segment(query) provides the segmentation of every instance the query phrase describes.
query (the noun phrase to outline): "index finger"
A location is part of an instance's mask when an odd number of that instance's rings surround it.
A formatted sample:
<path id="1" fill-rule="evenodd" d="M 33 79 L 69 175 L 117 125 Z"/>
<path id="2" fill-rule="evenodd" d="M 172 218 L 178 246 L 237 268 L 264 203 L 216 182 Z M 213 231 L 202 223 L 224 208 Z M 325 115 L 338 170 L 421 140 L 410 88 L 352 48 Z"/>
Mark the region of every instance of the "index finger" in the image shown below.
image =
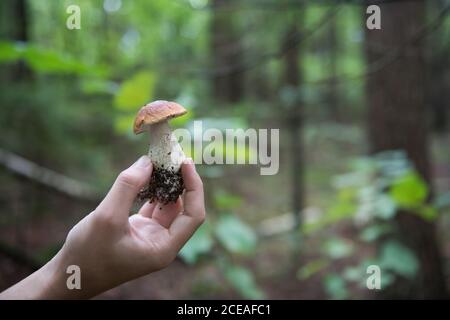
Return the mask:
<path id="1" fill-rule="evenodd" d="M 181 168 L 186 191 L 184 197 L 184 211 L 182 215 L 177 216 L 170 226 L 169 229 L 169 233 L 173 237 L 177 252 L 184 245 L 203 222 L 206 214 L 205 211 L 203 185 L 202 181 L 195 168 L 195 166 L 191 159 L 184 162 Z"/>

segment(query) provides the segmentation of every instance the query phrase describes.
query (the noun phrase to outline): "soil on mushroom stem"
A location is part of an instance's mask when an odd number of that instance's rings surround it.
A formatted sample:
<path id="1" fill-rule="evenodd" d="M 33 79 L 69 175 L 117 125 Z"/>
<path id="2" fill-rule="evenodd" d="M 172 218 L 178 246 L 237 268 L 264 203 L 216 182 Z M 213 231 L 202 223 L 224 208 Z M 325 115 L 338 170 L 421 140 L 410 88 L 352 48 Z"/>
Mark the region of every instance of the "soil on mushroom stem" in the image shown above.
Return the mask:
<path id="1" fill-rule="evenodd" d="M 151 202 L 156 201 L 162 204 L 175 203 L 184 190 L 184 184 L 183 179 L 181 174 L 181 170 L 176 172 L 166 169 L 159 168 L 155 168 L 153 171 L 152 176 L 148 185 L 138 193 L 138 198 L 141 202 L 147 200 Z"/>

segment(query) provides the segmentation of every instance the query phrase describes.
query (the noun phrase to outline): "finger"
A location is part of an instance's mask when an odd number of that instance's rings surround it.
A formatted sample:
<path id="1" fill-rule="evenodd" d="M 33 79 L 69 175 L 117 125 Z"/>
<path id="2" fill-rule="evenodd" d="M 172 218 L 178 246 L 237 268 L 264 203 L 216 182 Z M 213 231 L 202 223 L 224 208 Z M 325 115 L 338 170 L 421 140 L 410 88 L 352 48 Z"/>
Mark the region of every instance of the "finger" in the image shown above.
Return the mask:
<path id="1" fill-rule="evenodd" d="M 181 170 L 185 187 L 184 202 L 184 214 L 193 217 L 200 218 L 204 218 L 205 211 L 204 202 L 203 183 L 195 168 L 195 166 L 191 159 L 182 164 Z"/>
<path id="2" fill-rule="evenodd" d="M 95 212 L 117 222 L 123 222 L 127 220 L 134 201 L 138 193 L 150 179 L 152 171 L 152 165 L 149 156 L 143 156 L 130 167 L 120 173 L 107 195 L 97 208 Z"/>
<path id="3" fill-rule="evenodd" d="M 141 208 L 138 213 L 143 216 L 146 217 L 151 218 L 153 214 L 153 212 L 156 206 L 156 202 L 155 201 L 151 202 L 150 201 L 146 201 L 146 202 Z"/>
<path id="4" fill-rule="evenodd" d="M 176 217 L 180 214 L 183 209 L 182 202 L 180 198 L 178 198 L 178 200 L 174 203 L 169 203 L 165 205 L 159 204 L 157 204 L 153 212 L 152 218 L 162 225 L 163 227 L 168 228 L 172 223 Z"/>
<path id="5" fill-rule="evenodd" d="M 183 214 L 177 216 L 169 228 L 169 232 L 173 239 L 176 250 L 180 250 L 182 246 L 186 243 L 196 230 L 203 222 L 205 218 L 205 212 L 203 188 L 203 184 L 200 177 L 196 171 L 192 160 L 185 162 L 182 166 L 182 173 L 185 186 L 185 192 L 183 205 L 184 209 Z"/>

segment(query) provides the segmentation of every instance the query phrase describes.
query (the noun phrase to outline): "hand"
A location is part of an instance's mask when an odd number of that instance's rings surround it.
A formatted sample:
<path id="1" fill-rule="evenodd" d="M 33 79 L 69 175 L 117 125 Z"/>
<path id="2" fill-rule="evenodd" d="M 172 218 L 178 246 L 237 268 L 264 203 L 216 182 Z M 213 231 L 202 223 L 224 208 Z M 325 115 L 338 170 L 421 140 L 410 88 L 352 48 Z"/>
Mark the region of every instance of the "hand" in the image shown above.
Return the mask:
<path id="1" fill-rule="evenodd" d="M 22 287 L 25 298 L 89 298 L 120 284 L 163 268 L 173 261 L 179 251 L 205 219 L 205 212 L 202 182 L 192 161 L 184 162 L 181 169 L 186 189 L 184 195 L 175 203 L 165 205 L 145 203 L 137 214 L 129 216 L 130 211 L 137 194 L 151 177 L 152 165 L 148 156 L 143 156 L 134 164 L 120 174 L 108 194 L 96 209 L 71 229 L 62 250 L 45 266 L 30 277 L 36 276 L 35 282 L 42 283 L 43 290 L 34 292 Z M 81 271 L 81 290 L 69 290 L 66 285 L 67 276 L 66 270 L 69 265 L 78 265 Z M 4 292 L 5 297 L 14 287 Z M 21 288 L 20 284 L 15 286 Z"/>

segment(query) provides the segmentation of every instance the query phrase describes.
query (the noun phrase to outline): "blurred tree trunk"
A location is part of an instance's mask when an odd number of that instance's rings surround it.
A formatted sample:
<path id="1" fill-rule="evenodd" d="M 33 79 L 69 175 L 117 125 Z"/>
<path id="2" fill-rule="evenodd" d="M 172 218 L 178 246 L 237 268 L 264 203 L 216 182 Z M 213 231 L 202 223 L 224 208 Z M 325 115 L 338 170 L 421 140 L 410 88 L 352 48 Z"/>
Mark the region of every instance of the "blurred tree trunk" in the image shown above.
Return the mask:
<path id="1" fill-rule="evenodd" d="M 29 17 L 26 0 L 6 0 L 1 2 L 0 7 L 2 23 L 1 28 L 1 36 L 8 41 L 17 42 L 28 42 L 29 38 L 28 29 L 29 31 Z M 25 181 L 20 180 L 21 187 L 17 192 L 17 198 L 27 198 L 27 201 L 19 207 L 12 211 L 12 216 L 14 220 L 14 237 L 15 243 L 22 248 L 26 246 L 23 229 L 25 219 L 23 218 L 32 211 L 30 204 L 39 190 L 38 186 L 33 184 L 27 185 Z M 28 66 L 22 61 L 14 63 L 0 66 L 0 82 L 2 87 L 9 88 L 9 90 L 24 90 L 24 85 L 28 85 L 28 81 L 31 79 L 32 73 Z M 8 255 L 4 246 L 0 245 L 0 253 Z M 20 128 L 21 124 L 17 124 L 17 130 L 25 130 Z M 32 123 L 34 120 L 33 115 L 29 115 Z M 19 208 L 24 210 L 18 210 Z"/>
<path id="2" fill-rule="evenodd" d="M 427 82 L 426 86 L 427 90 L 427 102 L 431 107 L 433 129 L 438 133 L 447 132 L 449 126 L 450 108 L 450 91 L 447 86 L 450 82 L 450 72 L 449 68 L 450 64 L 450 42 L 447 40 L 448 32 L 437 32 L 429 36 L 431 47 L 427 52 L 427 56 L 429 57 L 429 63 L 427 67 Z M 445 4 L 441 1 L 433 1 L 429 3 L 429 10 L 432 11 L 431 16 L 436 16 L 443 8 Z"/>
<path id="3" fill-rule="evenodd" d="M 233 11 L 226 10 L 226 7 L 232 5 L 237 0 L 212 0 L 212 6 L 213 10 L 211 28 L 211 49 L 213 60 L 213 93 L 216 100 L 227 103 L 237 102 L 243 97 L 244 89 L 244 85 L 243 72 L 239 71 L 241 66 L 241 44 L 239 35 L 237 33 L 233 24 Z"/>
<path id="4" fill-rule="evenodd" d="M 301 72 L 299 64 L 300 58 L 300 48 L 298 42 L 293 45 L 293 35 L 298 35 L 300 32 L 297 20 L 293 22 L 287 30 L 282 45 L 282 52 L 284 52 L 284 86 L 297 93 L 290 106 L 288 110 L 289 115 L 287 119 L 290 137 L 291 150 L 292 180 L 292 210 L 295 216 L 296 225 L 301 225 L 302 219 L 301 214 L 304 204 L 303 175 L 303 156 L 302 133 L 303 127 L 302 100 L 299 94 L 301 79 Z"/>
<path id="5" fill-rule="evenodd" d="M 418 171 L 431 186 L 431 178 L 429 156 L 427 145 L 427 115 L 424 99 L 424 89 L 425 65 L 423 40 L 419 40 L 408 45 L 402 52 L 400 57 L 369 77 L 367 83 L 368 109 L 368 130 L 372 152 L 401 149 L 405 150 Z M 435 225 L 425 221 L 416 215 L 405 212 L 399 212 L 396 219 L 399 239 L 412 249 L 418 257 L 420 264 L 420 269 L 418 274 L 413 280 L 396 284 L 384 292 L 388 297 L 431 298 L 441 298 L 446 296 L 445 280 L 442 267 L 442 262 L 436 238 Z M 366 30 L 366 52 L 368 64 L 371 65 L 406 41 L 412 38 L 425 23 L 425 1 L 409 1 L 381 5 L 382 19 L 382 30 Z"/>
<path id="6" fill-rule="evenodd" d="M 337 17 L 333 15 L 330 19 L 329 26 L 327 33 L 328 38 L 327 40 L 330 63 L 330 74 L 332 78 L 329 84 L 328 89 L 328 102 L 330 114 L 334 121 L 339 121 L 341 117 L 340 118 L 339 93 L 339 89 L 338 82 L 336 78 L 337 74 L 338 44 L 338 34 Z"/>
<path id="7" fill-rule="evenodd" d="M 2 26 L 2 36 L 8 40 L 13 41 L 27 42 L 29 39 L 28 33 L 29 19 L 26 0 L 4 0 L 1 5 L 3 23 Z M 3 67 L 4 71 L 3 73 L 7 81 L 19 81 L 27 79 L 31 76 L 31 71 L 22 61 L 17 63 Z"/>

